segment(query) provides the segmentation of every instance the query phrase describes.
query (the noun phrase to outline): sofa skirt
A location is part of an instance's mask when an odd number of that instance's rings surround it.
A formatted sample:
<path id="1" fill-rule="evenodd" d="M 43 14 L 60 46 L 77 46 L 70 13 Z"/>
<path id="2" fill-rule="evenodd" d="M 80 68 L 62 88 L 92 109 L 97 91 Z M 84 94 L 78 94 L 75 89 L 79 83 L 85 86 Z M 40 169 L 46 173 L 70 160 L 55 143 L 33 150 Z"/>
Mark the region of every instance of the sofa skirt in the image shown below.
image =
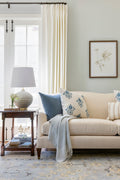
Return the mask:
<path id="1" fill-rule="evenodd" d="M 71 141 L 73 149 L 120 149 L 120 136 L 71 136 Z M 55 148 L 51 143 L 48 138 L 48 136 L 41 136 L 41 137 L 37 139 L 37 148 Z"/>

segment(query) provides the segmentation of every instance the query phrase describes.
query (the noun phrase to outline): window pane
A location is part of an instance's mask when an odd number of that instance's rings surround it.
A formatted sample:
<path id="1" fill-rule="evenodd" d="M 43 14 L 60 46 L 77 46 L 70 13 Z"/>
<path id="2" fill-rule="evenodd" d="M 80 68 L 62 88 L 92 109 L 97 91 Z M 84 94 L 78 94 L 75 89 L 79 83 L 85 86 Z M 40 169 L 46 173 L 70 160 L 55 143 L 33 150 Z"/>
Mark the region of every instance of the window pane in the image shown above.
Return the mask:
<path id="1" fill-rule="evenodd" d="M 15 45 L 26 45 L 26 26 L 15 26 Z"/>
<path id="2" fill-rule="evenodd" d="M 39 25 L 32 25 L 28 24 L 30 25 L 25 25 L 19 26 L 17 25 L 15 29 L 16 33 L 15 31 L 15 66 L 29 66 L 34 68 L 34 70 L 36 82 L 38 82 L 38 71 L 39 65 L 38 67 L 39 51 Z M 36 83 L 37 87 L 33 88 L 27 88 L 27 92 L 28 91 L 34 96 L 34 100 L 31 106 L 31 107 L 35 106 L 34 107 L 38 105 L 38 98 L 39 97 L 35 98 L 37 93 L 38 95 L 38 83 L 37 85 Z M 22 40 L 23 36 L 21 38 L 21 33 L 23 33 L 24 31 L 24 41 Z"/>
<path id="3" fill-rule="evenodd" d="M 2 87 L 0 87 L 0 95 L 1 93 L 0 100 L 0 109 L 3 108 L 4 104 L 4 88 Z"/>
<path id="4" fill-rule="evenodd" d="M 34 72 L 35 76 L 36 86 L 38 86 L 37 81 L 38 83 L 38 71 L 39 65 L 38 65 L 39 51 L 39 47 L 37 46 L 28 46 L 27 49 L 28 57 L 27 55 L 28 59 L 27 62 L 27 66 L 30 66 L 34 68 Z"/>
<path id="5" fill-rule="evenodd" d="M 28 46 L 27 49 L 27 64 L 28 66 L 37 67 L 38 65 L 38 47 L 34 46 Z"/>
<path id="6" fill-rule="evenodd" d="M 3 86 L 4 80 L 4 46 L 0 46 L 0 87 Z"/>
<path id="7" fill-rule="evenodd" d="M 2 26 L 0 26 L 0 45 L 4 45 L 4 27 Z"/>
<path id="8" fill-rule="evenodd" d="M 15 46 L 15 66 L 26 66 L 26 46 Z"/>
<path id="9" fill-rule="evenodd" d="M 30 25 L 32 26 L 28 26 L 27 29 L 27 44 L 30 45 L 38 45 L 39 39 L 39 35 L 38 31 L 39 33 L 39 29 L 38 25 Z"/>
<path id="10" fill-rule="evenodd" d="M 0 96 L 1 94 L 0 99 L 0 109 L 2 105 L 3 107 L 4 103 L 4 26 L 0 26 Z"/>

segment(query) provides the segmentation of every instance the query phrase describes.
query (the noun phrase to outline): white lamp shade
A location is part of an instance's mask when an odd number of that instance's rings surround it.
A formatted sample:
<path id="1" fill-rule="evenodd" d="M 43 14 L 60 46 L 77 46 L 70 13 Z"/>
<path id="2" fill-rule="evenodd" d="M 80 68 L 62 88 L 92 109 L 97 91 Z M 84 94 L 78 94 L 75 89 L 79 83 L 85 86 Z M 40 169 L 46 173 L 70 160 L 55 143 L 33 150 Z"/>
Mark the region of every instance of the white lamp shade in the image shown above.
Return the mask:
<path id="1" fill-rule="evenodd" d="M 15 67 L 14 69 L 13 67 L 12 79 L 11 83 L 11 87 L 33 87 L 37 86 L 35 84 L 35 79 L 33 69 L 32 67 Z"/>

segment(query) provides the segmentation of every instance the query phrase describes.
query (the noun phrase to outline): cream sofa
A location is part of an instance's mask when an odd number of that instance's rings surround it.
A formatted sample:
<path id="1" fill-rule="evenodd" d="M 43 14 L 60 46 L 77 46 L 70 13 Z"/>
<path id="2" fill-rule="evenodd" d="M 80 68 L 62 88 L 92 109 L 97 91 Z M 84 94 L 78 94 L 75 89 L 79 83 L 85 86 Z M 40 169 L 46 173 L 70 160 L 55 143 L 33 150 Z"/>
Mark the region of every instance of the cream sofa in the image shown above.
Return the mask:
<path id="1" fill-rule="evenodd" d="M 89 114 L 89 118 L 79 119 L 74 119 L 69 121 L 69 125 L 71 138 L 71 141 L 73 149 L 120 149 L 120 120 L 115 120 L 113 121 L 107 120 L 108 112 L 108 102 L 112 102 L 115 101 L 113 93 L 109 94 L 105 94 L 88 92 L 77 92 L 84 95 L 88 109 Z M 47 121 L 47 117 L 45 113 L 41 112 L 39 115 L 38 126 L 37 148 L 38 159 L 40 159 L 40 156 L 41 148 L 54 148 L 54 147 L 51 143 L 48 138 L 49 126 L 49 121 Z"/>

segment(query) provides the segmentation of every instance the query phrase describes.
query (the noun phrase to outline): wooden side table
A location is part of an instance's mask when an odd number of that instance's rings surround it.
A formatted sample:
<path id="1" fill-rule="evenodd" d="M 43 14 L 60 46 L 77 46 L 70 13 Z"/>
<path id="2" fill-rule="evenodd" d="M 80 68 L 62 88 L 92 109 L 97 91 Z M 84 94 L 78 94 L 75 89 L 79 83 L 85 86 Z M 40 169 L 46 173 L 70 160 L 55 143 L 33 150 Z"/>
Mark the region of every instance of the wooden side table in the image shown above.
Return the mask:
<path id="1" fill-rule="evenodd" d="M 1 152 L 1 156 L 4 156 L 5 155 L 5 151 L 29 151 L 31 152 L 31 156 L 34 156 L 34 146 L 35 148 L 34 143 L 34 125 L 33 123 L 34 119 L 34 115 L 35 111 L 23 111 L 7 110 L 3 110 L 5 111 L 0 111 L 1 114 L 2 112 L 2 139 Z M 12 139 L 14 136 L 14 118 L 30 118 L 31 120 L 31 147 L 27 146 L 29 147 L 22 147 L 16 146 L 18 147 L 13 146 L 13 147 L 9 145 L 9 144 L 8 142 L 5 146 L 4 142 L 5 128 L 5 119 L 7 118 L 12 118 Z"/>

